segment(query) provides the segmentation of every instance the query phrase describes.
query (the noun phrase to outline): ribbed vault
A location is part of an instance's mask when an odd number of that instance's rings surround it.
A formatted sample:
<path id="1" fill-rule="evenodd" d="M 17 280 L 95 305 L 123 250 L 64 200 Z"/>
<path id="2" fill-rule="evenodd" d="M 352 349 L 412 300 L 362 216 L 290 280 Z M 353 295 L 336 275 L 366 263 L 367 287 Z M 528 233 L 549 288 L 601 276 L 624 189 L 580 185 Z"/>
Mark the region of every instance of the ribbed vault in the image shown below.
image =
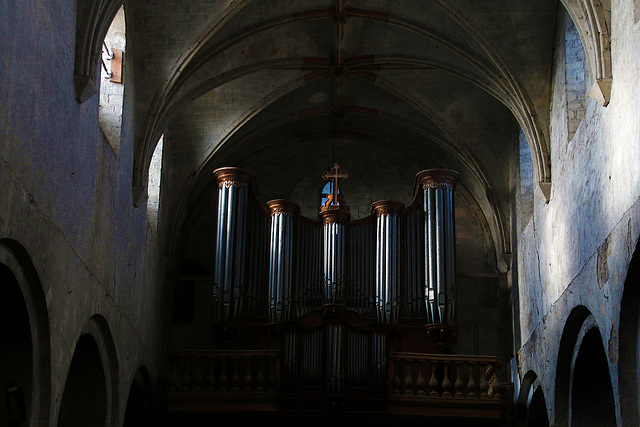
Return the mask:
<path id="1" fill-rule="evenodd" d="M 176 0 L 162 3 L 125 1 L 130 24 L 134 26 L 135 123 L 136 143 L 133 180 L 134 204 L 144 199 L 150 159 L 160 135 L 165 135 L 163 200 L 169 213 L 167 253 L 172 253 L 186 217 L 213 188 L 211 170 L 221 166 L 242 166 L 254 171 L 265 200 L 274 195 L 287 198 L 297 195 L 300 188 L 315 188 L 312 183 L 333 160 L 349 159 L 356 164 L 343 164 L 353 176 L 368 177 L 368 186 L 383 185 L 374 177 L 393 174 L 397 187 L 390 194 L 408 204 L 410 197 L 399 188 L 409 188 L 416 171 L 429 167 L 457 168 L 461 184 L 469 191 L 488 222 L 500 270 L 506 269 L 511 251 L 509 233 L 509 174 L 520 128 L 531 146 L 535 177 L 547 198 L 550 190 L 551 172 L 548 138 L 552 53 L 558 7 L 566 7 L 580 31 L 596 87 L 605 99 L 610 73 L 607 0 L 547 0 L 538 2 L 413 0 L 404 2 L 351 0 L 241 1 L 232 2 L 212 1 L 187 6 Z M 326 166 L 314 164 L 321 158 Z"/>

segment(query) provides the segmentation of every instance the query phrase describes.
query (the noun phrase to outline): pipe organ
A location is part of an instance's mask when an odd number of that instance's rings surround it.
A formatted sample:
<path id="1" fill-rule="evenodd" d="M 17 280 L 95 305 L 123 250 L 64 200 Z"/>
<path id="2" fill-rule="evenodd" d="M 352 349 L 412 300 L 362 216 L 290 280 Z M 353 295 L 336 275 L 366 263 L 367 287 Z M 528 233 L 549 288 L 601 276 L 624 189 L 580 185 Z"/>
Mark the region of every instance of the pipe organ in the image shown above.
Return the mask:
<path id="1" fill-rule="evenodd" d="M 213 301 L 214 322 L 222 324 L 262 318 L 281 332 L 281 342 L 283 383 L 323 386 L 328 396 L 341 396 L 344 388 L 384 383 L 388 342 L 382 325 L 396 325 L 409 321 L 438 327 L 441 332 L 455 323 L 455 242 L 453 193 L 457 177 L 457 172 L 443 169 L 424 170 L 417 174 L 414 200 L 406 207 L 397 201 L 380 201 L 372 204 L 370 217 L 351 221 L 348 208 L 338 190 L 338 180 L 348 177 L 336 164 L 323 177 L 334 180 L 333 190 L 320 210 L 320 221 L 301 217 L 297 204 L 284 200 L 271 200 L 263 207 L 254 195 L 255 177 L 251 172 L 237 168 L 221 168 L 214 172 L 218 185 L 218 203 Z"/>

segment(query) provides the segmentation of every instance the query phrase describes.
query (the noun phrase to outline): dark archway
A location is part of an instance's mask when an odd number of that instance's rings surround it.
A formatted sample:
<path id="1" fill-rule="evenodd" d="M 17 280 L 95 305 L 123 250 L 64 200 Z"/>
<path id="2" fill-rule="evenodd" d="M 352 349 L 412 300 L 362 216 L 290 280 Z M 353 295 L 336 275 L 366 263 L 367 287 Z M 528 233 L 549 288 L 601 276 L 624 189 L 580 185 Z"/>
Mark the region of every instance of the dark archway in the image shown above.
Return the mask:
<path id="1" fill-rule="evenodd" d="M 18 420 L 24 418 L 32 425 L 44 426 L 49 424 L 51 379 L 49 323 L 45 295 L 34 266 L 26 250 L 16 241 L 4 238 L 0 240 L 0 316 L 2 324 L 12 326 L 0 328 L 0 383 L 2 395 L 0 406 L 0 422 L 10 419 Z"/>
<path id="2" fill-rule="evenodd" d="M 520 427 L 549 427 L 548 413 L 543 391 L 536 374 L 532 371 L 528 371 L 523 378 L 516 406 L 516 425 Z"/>
<path id="3" fill-rule="evenodd" d="M 152 394 L 150 377 L 145 367 L 141 366 L 137 371 L 132 381 L 126 406 L 123 427 L 144 427 L 157 425 L 154 419 Z"/>
<path id="4" fill-rule="evenodd" d="M 556 377 L 555 425 L 559 426 L 578 425 L 594 425 L 603 426 L 616 425 L 615 402 L 609 369 L 609 362 L 602 341 L 602 337 L 595 319 L 587 308 L 583 306 L 578 306 L 572 310 L 564 329 L 560 344 Z"/>
<path id="5" fill-rule="evenodd" d="M 17 425 L 29 419 L 33 386 L 33 365 L 31 331 L 28 311 L 19 285 L 15 277 L 9 268 L 3 264 L 0 264 L 0 324 L 4 326 L 0 328 L 0 381 L 3 397 L 0 401 L 0 410 L 2 425 Z"/>
<path id="6" fill-rule="evenodd" d="M 555 419 L 554 423 L 559 426 L 569 426 L 570 393 L 572 361 L 575 347 L 583 324 L 590 315 L 589 310 L 583 306 L 577 306 L 572 311 L 568 318 L 564 328 L 559 348 L 556 373 L 555 406 Z"/>
<path id="7" fill-rule="evenodd" d="M 113 338 L 105 318 L 100 315 L 94 315 L 87 322 L 81 332 L 68 373 L 59 413 L 59 425 L 82 426 L 106 426 L 117 425 L 119 418 L 118 402 L 119 390 L 119 372 L 117 356 Z M 88 393 L 83 392 L 90 389 Z"/>
<path id="8" fill-rule="evenodd" d="M 597 327 L 592 327 L 585 334 L 576 356 L 572 374 L 571 397 L 571 425 L 581 426 L 594 425 L 603 427 L 616 425 L 615 405 L 612 386 L 610 377 L 608 360 L 602 342 L 601 335 Z"/>
<path id="9" fill-rule="evenodd" d="M 541 387 L 537 387 L 532 394 L 529 407 L 526 427 L 548 427 L 549 425 L 548 412 L 543 392 Z"/>
<path id="10" fill-rule="evenodd" d="M 619 354 L 618 374 L 619 382 L 619 390 L 622 421 L 623 425 L 640 425 L 640 410 L 638 397 L 640 385 L 638 381 L 638 347 L 640 328 L 640 256 L 636 250 L 630 263 L 624 287 L 621 304 L 620 319 Z"/>
<path id="11" fill-rule="evenodd" d="M 104 427 L 107 419 L 107 383 L 98 345 L 91 334 L 83 334 L 78 340 L 71 363 L 63 395 L 59 416 L 58 424 L 62 426 L 71 426 Z"/>

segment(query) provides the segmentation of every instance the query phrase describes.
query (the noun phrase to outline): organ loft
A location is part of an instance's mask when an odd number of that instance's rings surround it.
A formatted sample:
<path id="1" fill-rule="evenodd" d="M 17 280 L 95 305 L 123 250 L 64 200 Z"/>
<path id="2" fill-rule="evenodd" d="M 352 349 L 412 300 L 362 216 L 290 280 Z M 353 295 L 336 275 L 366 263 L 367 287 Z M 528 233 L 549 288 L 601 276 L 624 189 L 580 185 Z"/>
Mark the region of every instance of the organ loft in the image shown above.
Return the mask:
<path id="1" fill-rule="evenodd" d="M 350 176 L 336 163 L 321 175 L 328 184 L 316 220 L 302 216 L 298 203 L 277 198 L 262 205 L 255 196 L 256 180 L 253 172 L 232 166 L 213 171 L 217 185 L 214 274 L 210 306 L 212 319 L 209 349 L 193 351 L 173 351 L 170 358 L 170 375 L 167 381 L 169 412 L 191 409 L 195 398 L 202 410 L 231 411 L 264 409 L 349 412 L 366 410 L 383 414 L 469 416 L 480 421 L 504 418 L 512 385 L 498 375 L 503 361 L 495 355 L 461 354 L 457 353 L 457 332 L 454 192 L 459 173 L 446 169 L 428 169 L 416 173 L 412 202 L 406 206 L 400 201 L 384 200 L 373 202 L 369 216 L 353 220 L 340 184 Z"/>

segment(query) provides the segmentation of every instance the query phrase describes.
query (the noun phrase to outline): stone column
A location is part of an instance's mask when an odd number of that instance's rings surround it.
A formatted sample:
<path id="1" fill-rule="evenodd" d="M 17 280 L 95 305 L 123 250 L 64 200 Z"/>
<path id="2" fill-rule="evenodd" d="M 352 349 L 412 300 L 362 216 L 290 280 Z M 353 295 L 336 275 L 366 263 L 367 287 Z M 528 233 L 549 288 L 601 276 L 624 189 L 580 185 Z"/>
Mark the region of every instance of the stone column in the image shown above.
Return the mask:
<path id="1" fill-rule="evenodd" d="M 455 315 L 455 242 L 454 219 L 454 204 L 453 193 L 458 174 L 454 171 L 445 169 L 432 169 L 419 172 L 417 178 L 424 192 L 425 232 L 425 299 L 428 324 L 453 324 Z"/>
<path id="2" fill-rule="evenodd" d="M 392 201 L 379 201 L 372 204 L 371 211 L 377 215 L 376 230 L 376 305 L 377 321 L 382 322 L 388 322 L 397 323 L 399 315 L 399 288 L 400 222 L 399 213 L 404 207 L 403 203 Z"/>
<path id="3" fill-rule="evenodd" d="M 271 215 L 269 270 L 269 322 L 274 323 L 289 320 L 291 309 L 291 297 L 293 241 L 293 216 L 299 212 L 299 204 L 284 200 L 273 200 L 266 203 Z"/>
<path id="4" fill-rule="evenodd" d="M 245 251 L 248 196 L 250 187 L 254 185 L 255 177 L 250 171 L 233 167 L 215 169 L 214 174 L 217 180 L 219 189 L 218 204 L 217 231 L 213 297 L 214 301 L 214 319 L 219 322 L 227 322 L 236 320 L 240 314 L 242 301 L 241 292 L 244 281 L 245 267 L 244 263 Z"/>

